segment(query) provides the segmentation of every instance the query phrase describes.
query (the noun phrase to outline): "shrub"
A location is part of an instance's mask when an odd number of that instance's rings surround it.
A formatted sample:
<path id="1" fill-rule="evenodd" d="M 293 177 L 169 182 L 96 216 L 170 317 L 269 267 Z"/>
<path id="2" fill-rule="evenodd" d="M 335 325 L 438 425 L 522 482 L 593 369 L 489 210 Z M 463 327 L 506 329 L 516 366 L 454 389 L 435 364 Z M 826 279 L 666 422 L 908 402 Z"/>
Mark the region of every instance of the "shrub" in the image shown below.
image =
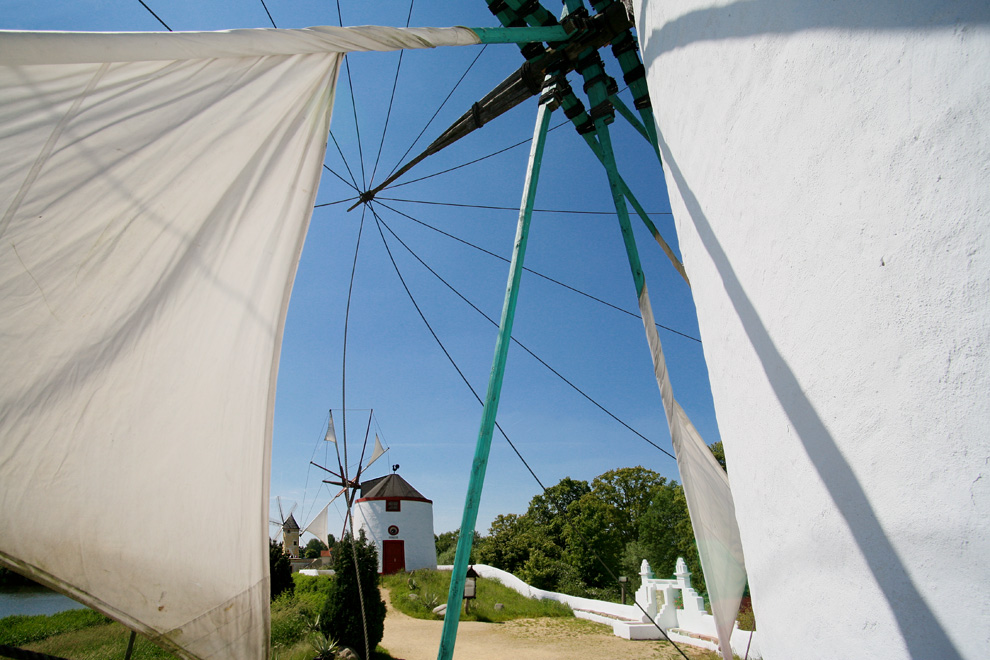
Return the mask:
<path id="1" fill-rule="evenodd" d="M 309 628 L 308 622 L 313 619 L 306 610 L 304 604 L 297 600 L 290 591 L 285 591 L 272 601 L 271 610 L 271 647 L 288 647 L 303 639 Z"/>
<path id="2" fill-rule="evenodd" d="M 292 577 L 294 584 L 294 595 L 303 607 L 305 615 L 314 621 L 323 608 L 332 586 L 333 579 L 328 576 L 310 576 L 294 573 Z"/>
<path id="3" fill-rule="evenodd" d="M 378 555 L 374 543 L 367 540 L 362 530 L 360 537 L 352 542 L 348 535 L 335 545 L 333 568 L 336 574 L 320 616 L 320 627 L 323 634 L 337 641 L 340 645 L 365 650 L 364 628 L 367 627 L 367 644 L 373 650 L 383 637 L 386 607 L 378 588 Z M 362 606 L 358 591 L 360 585 L 365 617 L 362 622 Z M 355 549 L 360 580 L 356 574 L 354 565 Z"/>
<path id="4" fill-rule="evenodd" d="M 294 586 L 292 577 L 291 564 L 289 558 L 284 552 L 282 544 L 274 541 L 270 540 L 270 582 L 271 600 L 273 601 L 281 594 L 286 591 L 292 592 Z"/>

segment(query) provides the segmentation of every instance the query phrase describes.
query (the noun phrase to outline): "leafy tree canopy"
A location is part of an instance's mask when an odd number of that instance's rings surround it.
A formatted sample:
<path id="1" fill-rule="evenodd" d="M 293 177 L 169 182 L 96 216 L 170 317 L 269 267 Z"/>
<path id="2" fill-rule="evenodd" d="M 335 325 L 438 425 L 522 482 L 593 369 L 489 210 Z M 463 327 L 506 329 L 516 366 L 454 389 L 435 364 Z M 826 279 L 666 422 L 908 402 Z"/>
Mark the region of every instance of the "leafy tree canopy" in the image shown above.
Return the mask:
<path id="1" fill-rule="evenodd" d="M 524 514 L 497 515 L 485 537 L 476 542 L 477 561 L 507 570 L 536 587 L 583 596 L 617 598 L 619 591 L 614 577 L 625 574 L 630 580 L 629 589 L 638 588 L 641 561 L 646 558 L 657 576 L 672 576 L 677 557 L 684 557 L 692 574 L 693 584 L 704 594 L 704 582 L 682 486 L 642 466 L 611 469 L 588 482 L 567 477 L 533 498 Z M 442 548 L 450 548 L 450 562 L 458 532 L 448 532 L 437 537 L 438 555 Z M 724 456 L 719 442 L 711 449 L 724 468 Z"/>
<path id="2" fill-rule="evenodd" d="M 304 558 L 311 559 L 316 559 L 320 557 L 323 550 L 328 550 L 328 546 L 319 539 L 317 538 L 311 538 L 303 549 L 301 554 Z"/>

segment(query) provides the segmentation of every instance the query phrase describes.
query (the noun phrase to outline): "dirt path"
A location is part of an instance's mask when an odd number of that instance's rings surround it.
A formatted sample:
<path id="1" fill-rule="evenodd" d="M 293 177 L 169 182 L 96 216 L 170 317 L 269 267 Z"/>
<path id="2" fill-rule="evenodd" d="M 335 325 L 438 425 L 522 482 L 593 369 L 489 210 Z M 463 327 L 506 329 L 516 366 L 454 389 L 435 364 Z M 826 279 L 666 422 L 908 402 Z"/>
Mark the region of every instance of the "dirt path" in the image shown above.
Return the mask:
<path id="1" fill-rule="evenodd" d="M 671 645 L 665 642 L 623 640 L 613 635 L 609 627 L 584 620 L 569 618 L 542 618 L 538 619 L 523 619 L 502 623 L 460 622 L 454 656 L 454 660 L 513 660 L 521 658 L 537 660 L 572 660 L 576 658 L 607 658 L 613 660 L 667 660 L 681 657 Z M 392 608 L 389 595 L 385 591 L 384 596 L 387 606 L 384 635 L 381 645 L 397 660 L 436 660 L 443 622 L 414 619 Z M 684 649 L 690 659 L 706 656 L 689 646 Z"/>

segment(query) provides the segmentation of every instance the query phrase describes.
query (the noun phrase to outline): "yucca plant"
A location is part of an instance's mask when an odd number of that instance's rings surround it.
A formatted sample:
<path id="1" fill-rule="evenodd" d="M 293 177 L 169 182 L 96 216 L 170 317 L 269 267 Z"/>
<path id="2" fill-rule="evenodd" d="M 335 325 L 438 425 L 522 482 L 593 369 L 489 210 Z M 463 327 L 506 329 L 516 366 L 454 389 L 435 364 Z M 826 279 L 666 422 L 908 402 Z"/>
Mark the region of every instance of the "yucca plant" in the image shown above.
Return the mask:
<path id="1" fill-rule="evenodd" d="M 315 653 L 314 660 L 333 660 L 341 648 L 338 642 L 322 633 L 318 631 L 311 634 L 310 643 Z"/>

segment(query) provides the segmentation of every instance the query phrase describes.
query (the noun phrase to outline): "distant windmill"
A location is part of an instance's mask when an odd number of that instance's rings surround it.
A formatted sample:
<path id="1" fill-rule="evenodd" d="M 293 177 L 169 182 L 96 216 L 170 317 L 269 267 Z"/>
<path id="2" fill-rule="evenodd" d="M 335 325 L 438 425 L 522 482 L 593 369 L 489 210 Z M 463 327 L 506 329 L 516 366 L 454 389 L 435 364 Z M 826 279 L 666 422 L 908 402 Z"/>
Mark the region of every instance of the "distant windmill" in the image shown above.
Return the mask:
<path id="1" fill-rule="evenodd" d="M 284 512 L 280 497 L 276 497 L 279 511 L 279 520 L 270 519 L 270 524 L 279 527 L 275 537 L 276 541 L 281 535 L 283 539 L 283 546 L 287 554 L 293 557 L 299 557 L 299 545 L 300 527 L 292 515 L 296 507 L 295 502 L 286 514 Z"/>
<path id="2" fill-rule="evenodd" d="M 347 467 L 347 450 L 346 437 L 343 442 L 338 443 L 334 426 L 332 411 L 330 413 L 328 427 L 324 440 L 334 444 L 337 458 L 337 472 L 311 461 L 311 464 L 330 474 L 334 479 L 323 479 L 324 483 L 342 487 L 304 530 L 312 533 L 323 541 L 327 539 L 326 513 L 330 505 L 340 496 L 344 495 L 347 508 L 341 537 L 348 528 L 350 511 L 361 485 L 362 475 L 372 464 L 386 452 L 377 434 L 375 434 L 373 450 L 365 464 L 365 457 L 373 415 L 373 409 L 369 414 L 367 426 L 359 461 L 355 473 L 351 476 Z"/>

